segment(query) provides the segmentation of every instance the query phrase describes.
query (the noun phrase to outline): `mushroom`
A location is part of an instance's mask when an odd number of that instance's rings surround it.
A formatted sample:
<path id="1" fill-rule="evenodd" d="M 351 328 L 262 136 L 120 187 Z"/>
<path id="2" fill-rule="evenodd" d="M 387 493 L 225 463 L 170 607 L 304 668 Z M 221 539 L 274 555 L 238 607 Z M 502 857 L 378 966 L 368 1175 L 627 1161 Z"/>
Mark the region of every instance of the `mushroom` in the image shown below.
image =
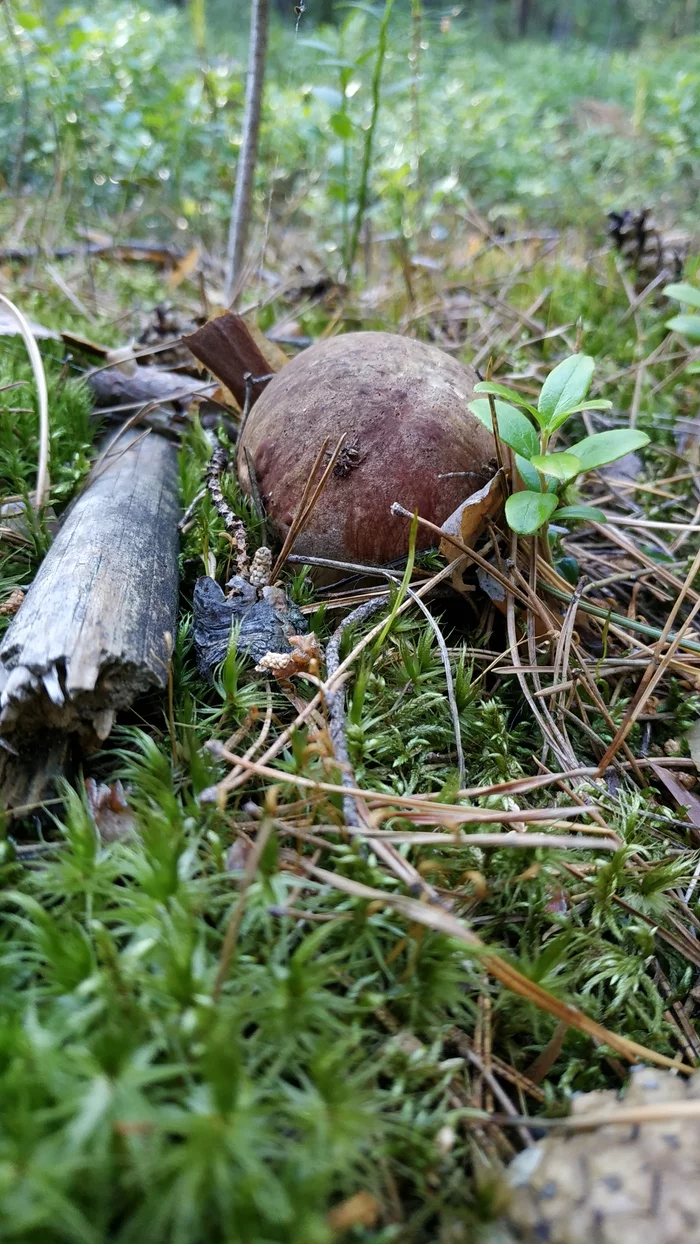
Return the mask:
<path id="1" fill-rule="evenodd" d="M 259 491 L 276 534 L 283 540 L 292 521 L 316 457 L 326 437 L 332 450 L 343 432 L 346 439 L 331 476 L 294 548 L 298 554 L 357 562 L 389 563 L 407 553 L 409 525 L 389 512 L 393 501 L 440 525 L 465 498 L 483 486 L 494 472 L 494 438 L 467 409 L 478 375 L 475 370 L 430 345 L 386 332 L 356 332 L 322 341 L 292 360 L 272 379 L 251 410 L 238 449 L 238 471 L 244 490 L 252 492 L 247 453 L 253 465 Z M 418 528 L 418 548 L 436 542 L 430 531 Z"/>

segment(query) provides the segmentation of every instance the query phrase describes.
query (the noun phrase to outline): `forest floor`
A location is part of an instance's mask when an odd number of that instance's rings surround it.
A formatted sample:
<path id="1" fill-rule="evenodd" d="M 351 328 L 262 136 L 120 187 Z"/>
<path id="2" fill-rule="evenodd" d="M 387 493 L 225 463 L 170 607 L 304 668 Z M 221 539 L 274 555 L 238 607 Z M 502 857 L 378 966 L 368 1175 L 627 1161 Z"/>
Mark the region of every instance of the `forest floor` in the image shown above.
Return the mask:
<path id="1" fill-rule="evenodd" d="M 518 106 L 489 74 L 488 56 L 465 69 L 487 83 L 473 108 L 486 127 L 499 115 L 524 164 L 514 181 L 496 152 L 482 170 L 465 154 L 471 182 L 501 177 L 498 193 L 467 198 L 457 169 L 422 184 L 380 141 L 375 193 L 381 205 L 349 278 L 337 265 L 348 244 L 356 147 L 334 162 L 346 186 L 308 176 L 297 199 L 288 166 L 323 168 L 316 107 L 330 109 L 336 138 L 356 142 L 337 104 L 310 81 L 306 109 L 268 126 L 265 175 L 280 186 L 280 201 L 261 198 L 255 267 L 241 301 L 247 316 L 291 355 L 320 337 L 361 328 L 386 329 L 429 341 L 480 367 L 531 402 L 554 365 L 577 349 L 596 360 L 592 396 L 613 404 L 575 416 L 568 440 L 632 424 L 651 437 L 645 449 L 585 477 L 581 499 L 609 517 L 554 530 L 553 566 L 532 560 L 531 542 L 496 527 L 478 548 L 497 552 L 513 592 L 492 600 L 471 566 L 465 594 L 441 588 L 430 597 L 433 624 L 393 584 L 378 615 L 345 631 L 340 652 L 350 658 L 345 731 L 353 774 L 368 808 L 389 810 L 380 828 L 349 834 L 325 721 L 304 711 L 315 690 L 308 679 L 275 685 L 231 650 L 210 687 L 199 675 L 192 646 L 192 589 L 202 572 L 227 581 L 232 551 L 220 513 L 207 494 L 182 540 L 180 619 L 172 661 L 171 702 L 140 701 L 56 801 L 4 821 L 0 1006 L 0 1239 L 20 1241 L 326 1244 L 332 1240 L 458 1244 L 480 1238 L 504 1209 L 502 1168 L 522 1142 L 503 1116 L 565 1113 L 572 1093 L 622 1085 L 628 1061 L 662 1058 L 694 1066 L 700 1056 L 698 997 L 700 903 L 700 627 L 688 616 L 697 598 L 700 433 L 693 339 L 666 327 L 677 308 L 651 273 L 639 282 L 604 236 L 606 208 L 634 206 L 657 185 L 662 221 L 683 222 L 694 184 L 685 97 L 698 89 L 672 48 L 663 67 L 649 55 L 643 100 L 635 58 L 609 58 L 637 138 L 617 111 L 558 132 L 583 199 L 557 200 L 565 171 L 528 146 Z M 180 333 L 210 316 L 221 296 L 221 237 L 207 236 L 210 197 L 179 185 L 157 262 L 118 252 L 110 239 L 152 239 L 159 190 L 181 174 L 167 156 L 164 124 L 159 168 L 142 176 L 147 207 L 94 209 L 95 181 L 79 207 L 79 177 L 48 205 L 31 192 L 5 201 L 7 255 L 0 269 L 1 289 L 39 322 L 113 348 L 131 344 L 167 366 Z M 81 376 L 88 363 L 81 346 L 41 342 L 49 382 L 53 506 L 60 512 L 85 477 L 98 430 Z M 37 462 L 36 397 L 20 337 L 0 339 L 0 470 L 4 499 L 33 488 Z M 315 586 L 307 570 L 287 565 L 282 580 L 324 648 L 347 610 L 368 597 L 366 585 Z M 30 583 L 50 537 L 42 528 L 2 546 L 0 604 Z M 183 510 L 201 491 L 212 443 L 194 414 L 180 453 Z M 106 842 L 85 780 L 125 789 L 127 835 Z M 261 542 L 260 524 L 231 472 L 222 478 L 226 500 L 246 523 L 250 552 Z M 600 73 L 603 54 L 591 51 L 566 99 L 566 114 Z M 416 556 L 413 585 L 439 578 L 447 562 L 436 549 Z M 600 165 L 605 153 L 635 199 L 621 201 Z M 169 82 L 175 113 L 193 89 L 188 70 Z M 148 72 L 135 35 L 121 76 Z M 536 599 L 556 622 L 554 640 L 538 638 Z M 104 235 L 104 254 L 86 252 L 84 221 Z M 529 833 L 568 835 L 567 846 L 526 845 Z M 699 261 L 691 238 L 683 278 L 694 282 Z M 320 236 L 313 219 L 330 204 L 338 214 Z M 237 768 L 218 759 L 212 740 L 246 761 Z M 85 18 L 75 54 L 98 43 Z M 441 103 L 425 88 L 422 125 Z M 454 712 L 465 756 L 459 775 Z M 447 649 L 452 696 L 434 621 Z M 509 834 L 486 847 L 471 835 Z M 420 831 L 428 802 L 433 840 Z M 181 203 L 198 199 L 189 222 Z M 218 785 L 218 803 L 200 799 Z"/>

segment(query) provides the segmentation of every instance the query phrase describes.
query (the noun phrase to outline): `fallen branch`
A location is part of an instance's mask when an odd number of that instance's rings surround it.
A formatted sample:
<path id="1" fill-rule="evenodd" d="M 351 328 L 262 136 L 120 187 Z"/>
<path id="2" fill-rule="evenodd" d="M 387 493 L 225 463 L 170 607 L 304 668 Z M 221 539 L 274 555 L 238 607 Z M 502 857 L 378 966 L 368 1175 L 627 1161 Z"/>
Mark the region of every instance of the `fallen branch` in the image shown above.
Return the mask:
<path id="1" fill-rule="evenodd" d="M 67 513 L 62 526 L 0 648 L 0 736 L 7 751 L 32 756 L 32 738 L 76 734 L 85 741 L 103 740 L 110 733 L 116 712 L 145 690 L 166 687 L 170 639 L 175 629 L 177 597 L 178 513 L 177 448 L 163 436 L 131 428 L 114 442 Z M 12 802 L 19 792 L 13 788 Z"/>
<path id="2" fill-rule="evenodd" d="M 157 266 L 174 267 L 177 262 L 185 257 L 187 252 L 181 249 L 150 242 L 135 240 L 118 243 L 109 240 L 101 243 L 91 242 L 49 249 L 35 246 L 0 248 L 0 262 L 26 263 L 38 258 L 61 260 L 68 258 L 88 256 L 109 258 L 117 262 L 148 262 Z"/>
<path id="3" fill-rule="evenodd" d="M 102 407 L 118 405 L 123 409 L 133 408 L 152 402 L 170 402 L 188 405 L 195 394 L 207 395 L 215 386 L 203 379 L 196 379 L 188 375 L 173 372 L 153 366 L 139 366 L 130 375 L 118 366 L 100 368 L 88 373 L 85 378 L 92 392 L 97 406 Z"/>

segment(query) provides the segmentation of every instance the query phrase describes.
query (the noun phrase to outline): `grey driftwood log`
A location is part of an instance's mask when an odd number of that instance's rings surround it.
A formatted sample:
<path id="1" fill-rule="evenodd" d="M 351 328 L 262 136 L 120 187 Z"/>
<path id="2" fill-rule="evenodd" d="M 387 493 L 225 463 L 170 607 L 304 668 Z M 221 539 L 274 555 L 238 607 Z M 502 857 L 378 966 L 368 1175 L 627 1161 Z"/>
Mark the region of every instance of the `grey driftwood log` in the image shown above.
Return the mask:
<path id="1" fill-rule="evenodd" d="M 139 693 L 167 685 L 169 636 L 174 636 L 177 610 L 178 504 L 177 446 L 164 436 L 135 427 L 120 435 L 101 459 L 67 513 L 20 610 L 0 646 L 0 742 L 4 742 L 7 772 L 10 752 L 25 769 L 32 759 L 33 739 L 42 739 L 42 751 L 51 751 L 57 738 L 77 734 L 84 743 L 107 738 L 117 711 L 131 703 Z"/>

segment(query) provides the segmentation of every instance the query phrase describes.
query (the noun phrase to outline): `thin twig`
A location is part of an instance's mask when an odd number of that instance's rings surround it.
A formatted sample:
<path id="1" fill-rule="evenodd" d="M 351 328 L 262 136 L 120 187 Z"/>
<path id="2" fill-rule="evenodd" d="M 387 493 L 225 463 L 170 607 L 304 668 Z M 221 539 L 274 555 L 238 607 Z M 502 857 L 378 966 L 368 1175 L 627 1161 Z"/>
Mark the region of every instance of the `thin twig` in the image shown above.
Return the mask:
<path id="1" fill-rule="evenodd" d="M 227 248 L 225 296 L 228 305 L 232 304 L 241 275 L 250 220 L 252 195 L 257 157 L 269 22 L 269 0 L 253 0 L 251 12 L 250 40 L 242 139 L 239 153 Z"/>
<path id="2" fill-rule="evenodd" d="M 221 446 L 216 446 L 206 467 L 205 481 L 213 503 L 232 539 L 236 554 L 237 573 L 242 576 L 247 575 L 249 564 L 247 549 L 247 536 L 244 523 L 234 512 L 223 495 L 221 481 L 223 473 L 229 468 L 229 456 L 227 450 Z"/>

